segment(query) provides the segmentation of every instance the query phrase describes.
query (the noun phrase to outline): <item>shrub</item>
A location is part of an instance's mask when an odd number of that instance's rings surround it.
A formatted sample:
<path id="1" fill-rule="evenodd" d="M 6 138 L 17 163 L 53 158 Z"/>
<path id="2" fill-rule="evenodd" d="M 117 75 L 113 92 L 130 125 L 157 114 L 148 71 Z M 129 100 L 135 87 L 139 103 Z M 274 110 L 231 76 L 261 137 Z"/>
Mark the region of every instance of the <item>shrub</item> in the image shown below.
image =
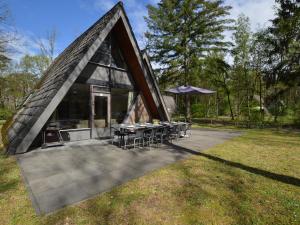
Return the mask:
<path id="1" fill-rule="evenodd" d="M 294 123 L 300 127 L 300 103 L 298 103 L 295 108 L 295 112 Z"/>
<path id="2" fill-rule="evenodd" d="M 6 120 L 12 116 L 13 112 L 11 110 L 3 108 L 0 108 L 0 120 Z"/>
<path id="3" fill-rule="evenodd" d="M 204 105 L 202 104 L 193 104 L 191 107 L 191 111 L 193 119 L 194 118 L 201 118 L 205 117 L 206 113 L 206 109 Z"/>

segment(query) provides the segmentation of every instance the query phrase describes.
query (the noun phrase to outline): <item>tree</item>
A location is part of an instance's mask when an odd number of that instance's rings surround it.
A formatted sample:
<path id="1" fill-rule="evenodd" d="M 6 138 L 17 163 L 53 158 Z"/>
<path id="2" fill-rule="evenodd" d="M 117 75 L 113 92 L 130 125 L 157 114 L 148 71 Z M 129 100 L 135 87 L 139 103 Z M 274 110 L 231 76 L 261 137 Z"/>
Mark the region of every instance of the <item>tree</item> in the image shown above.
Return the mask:
<path id="1" fill-rule="evenodd" d="M 250 100 L 251 90 L 253 89 L 251 80 L 250 75 L 250 54 L 251 34 L 249 18 L 242 14 L 238 18 L 235 25 L 235 31 L 233 34 L 233 38 L 235 46 L 232 51 L 232 54 L 234 58 L 235 87 L 236 92 L 237 96 L 237 106 L 238 116 L 240 113 L 240 106 L 244 103 L 243 99 L 246 99 L 246 106 L 247 110 L 248 120 L 250 120 L 250 104 L 251 98 Z"/>
<path id="2" fill-rule="evenodd" d="M 264 113 L 265 113 L 270 116 L 270 113 L 265 103 L 264 99 L 265 97 L 263 93 L 265 89 L 265 76 L 266 66 L 269 60 L 268 51 L 269 47 L 267 39 L 268 35 L 266 29 L 261 29 L 254 33 L 251 42 L 250 57 L 251 55 L 250 64 L 251 70 L 255 73 L 254 80 L 256 87 L 258 82 L 258 90 L 256 93 L 258 92 L 258 96 L 254 94 L 254 98 L 259 101 L 260 120 L 263 121 L 264 119 Z"/>
<path id="3" fill-rule="evenodd" d="M 31 56 L 26 54 L 20 61 L 19 63 L 11 63 L 10 66 L 0 78 L 0 108 L 4 108 L 10 111 L 15 111 L 29 94 L 31 94 L 33 89 L 35 88 L 37 82 L 47 68 L 49 64 L 49 58 L 41 55 Z"/>
<path id="4" fill-rule="evenodd" d="M 46 39 L 41 39 L 41 38 L 36 41 L 39 47 L 40 47 L 41 55 L 42 56 L 47 57 L 49 60 L 49 65 L 53 62 L 55 55 L 55 49 L 57 33 L 56 29 L 54 29 L 48 32 L 47 31 Z"/>
<path id="5" fill-rule="evenodd" d="M 212 55 L 206 58 L 205 64 L 205 68 L 207 76 L 207 78 L 215 87 L 220 88 L 225 92 L 230 112 L 231 119 L 234 120 L 234 115 L 232 107 L 231 98 L 231 92 L 230 87 L 231 83 L 231 79 L 230 72 L 231 74 L 231 69 L 229 64 L 225 62 L 224 57 L 223 55 L 213 54 Z"/>
<path id="6" fill-rule="evenodd" d="M 2 97 L 0 101 L 1 105 L 1 108 L 6 108 L 10 110 L 15 111 L 18 107 L 23 101 L 25 97 L 29 95 L 33 89 L 36 83 L 37 78 L 33 75 L 28 73 L 11 73 L 1 77 L 0 82 L 0 93 Z"/>
<path id="7" fill-rule="evenodd" d="M 26 56 L 22 57 L 18 66 L 19 71 L 26 74 L 31 74 L 35 76 L 36 78 L 40 78 L 44 73 L 50 64 L 50 60 L 47 56 L 41 55 L 32 55 L 34 56 L 28 55 L 24 55 Z"/>
<path id="8" fill-rule="evenodd" d="M 8 56 L 8 45 L 11 39 L 9 35 L 2 29 L 0 27 L 0 72 L 4 72 L 3 71 L 7 66 L 10 61 L 10 59 Z M 7 21 L 9 17 L 9 11 L 7 6 L 4 1 L 2 1 L 0 0 L 0 24 L 1 26 L 5 24 Z"/>
<path id="9" fill-rule="evenodd" d="M 150 54 L 151 58 L 161 66 L 159 73 L 160 79 L 169 84 L 183 85 L 192 85 L 197 83 L 202 59 L 211 51 L 225 51 L 231 43 L 224 41 L 223 32 L 231 27 L 229 25 L 231 20 L 227 19 L 231 7 L 223 5 L 223 0 L 210 1 L 208 0 L 161 0 L 157 6 L 148 5 L 148 17 L 145 18 L 148 26 L 148 30 L 145 35 L 147 39 L 147 48 Z M 190 119 L 190 100 L 189 95 L 186 95 L 186 116 Z"/>
<path id="10" fill-rule="evenodd" d="M 275 19 L 271 20 L 272 24 L 268 29 L 264 40 L 267 47 L 265 50 L 267 52 L 269 60 L 266 62 L 265 75 L 265 79 L 267 91 L 266 102 L 269 106 L 273 108 L 274 117 L 274 121 L 277 121 L 278 115 L 282 112 L 283 104 L 282 99 L 285 93 L 289 91 L 292 87 L 300 85 L 300 31 L 300 5 L 298 1 L 290 0 L 276 0 L 278 5 Z"/>

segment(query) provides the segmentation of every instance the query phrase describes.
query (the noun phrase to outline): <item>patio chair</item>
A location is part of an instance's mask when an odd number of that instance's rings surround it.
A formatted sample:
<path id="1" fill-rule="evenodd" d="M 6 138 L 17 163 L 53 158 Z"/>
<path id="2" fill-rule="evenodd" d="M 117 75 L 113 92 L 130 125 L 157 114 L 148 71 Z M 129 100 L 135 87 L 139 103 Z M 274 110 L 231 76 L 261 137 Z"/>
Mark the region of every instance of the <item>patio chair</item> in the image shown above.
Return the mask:
<path id="1" fill-rule="evenodd" d="M 179 123 L 179 136 L 180 138 L 184 138 L 186 134 L 187 128 L 188 128 L 187 125 L 189 124 L 185 123 L 181 123 L 180 125 Z"/>
<path id="2" fill-rule="evenodd" d="M 111 144 L 114 145 L 112 144 L 117 143 L 119 147 L 122 147 L 125 134 L 123 130 L 122 132 L 119 128 L 115 127 L 112 126 L 111 129 L 112 130 L 111 137 Z"/>
<path id="3" fill-rule="evenodd" d="M 153 126 L 153 128 L 146 128 L 143 133 L 143 146 L 146 146 L 144 145 L 151 147 L 151 143 L 152 145 L 154 140 L 156 130 Z"/>
<path id="4" fill-rule="evenodd" d="M 51 147 L 60 146 L 64 145 L 64 141 L 60 131 L 60 127 L 58 123 L 54 122 L 49 122 L 51 123 L 48 123 L 42 134 L 43 136 L 43 143 L 41 147 L 44 148 Z M 50 141 L 48 140 L 51 139 Z"/>
<path id="5" fill-rule="evenodd" d="M 191 129 L 192 124 L 190 123 L 186 123 L 184 131 L 184 137 L 191 137 L 192 134 Z"/>
<path id="6" fill-rule="evenodd" d="M 178 125 L 174 125 L 170 127 L 169 126 L 168 135 L 168 141 L 169 139 L 172 143 L 172 140 L 176 140 L 177 141 L 180 135 L 180 126 Z"/>
<path id="7" fill-rule="evenodd" d="M 166 126 L 162 126 L 158 127 L 156 132 L 155 135 L 154 140 L 158 146 L 159 143 L 160 144 L 162 144 L 164 141 L 165 140 L 168 138 L 168 127 Z"/>
<path id="8" fill-rule="evenodd" d="M 126 148 L 133 146 L 134 150 L 138 145 L 140 147 L 142 145 L 143 141 L 143 131 L 144 130 L 140 129 L 135 131 L 130 131 L 126 132 L 125 136 L 124 137 L 124 149 L 128 149 Z"/>

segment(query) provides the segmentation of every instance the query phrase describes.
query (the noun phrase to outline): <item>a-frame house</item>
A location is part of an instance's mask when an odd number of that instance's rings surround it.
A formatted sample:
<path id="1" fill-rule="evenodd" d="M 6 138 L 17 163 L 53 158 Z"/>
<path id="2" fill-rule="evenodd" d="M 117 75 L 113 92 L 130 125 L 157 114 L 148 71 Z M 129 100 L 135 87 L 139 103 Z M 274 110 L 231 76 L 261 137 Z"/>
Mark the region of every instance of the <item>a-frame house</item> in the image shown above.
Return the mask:
<path id="1" fill-rule="evenodd" d="M 22 107 L 11 120 L 4 125 L 2 135 L 6 150 L 10 154 L 24 153 L 34 146 L 42 145 L 44 132 L 51 124 L 59 127 L 64 141 L 72 141 L 93 138 L 103 138 L 108 137 L 113 124 L 142 122 L 147 122 L 155 119 L 169 121 L 169 116 L 164 101 L 159 89 L 146 53 L 140 51 L 122 4 L 120 1 L 108 12 L 64 50 L 55 60 L 44 75 L 35 91 L 27 98 Z"/>

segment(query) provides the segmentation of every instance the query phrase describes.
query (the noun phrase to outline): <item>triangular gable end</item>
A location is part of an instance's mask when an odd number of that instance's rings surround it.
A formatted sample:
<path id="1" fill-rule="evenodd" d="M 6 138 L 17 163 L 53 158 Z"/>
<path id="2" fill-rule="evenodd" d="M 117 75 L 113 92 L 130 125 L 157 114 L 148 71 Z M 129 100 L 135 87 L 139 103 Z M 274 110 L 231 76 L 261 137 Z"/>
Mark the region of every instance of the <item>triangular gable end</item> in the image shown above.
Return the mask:
<path id="1" fill-rule="evenodd" d="M 121 2 L 119 3 L 106 14 L 95 24 L 76 40 L 56 59 L 47 72 L 47 76 L 52 73 L 56 75 L 44 80 L 38 92 L 44 93 L 43 88 L 51 86 L 55 86 L 59 79 L 63 81 L 58 89 L 53 88 L 50 93 L 55 92 L 52 96 L 48 93 L 47 97 L 51 97 L 50 101 L 46 103 L 44 107 L 40 109 L 40 114 L 31 113 L 30 124 L 25 125 L 27 129 L 17 129 L 19 123 L 24 125 L 24 121 L 20 122 L 19 117 L 26 119 L 27 114 L 25 112 L 31 112 L 26 105 L 15 117 L 17 122 L 14 122 L 10 127 L 8 131 L 8 145 L 5 147 L 10 154 L 26 152 L 31 144 L 43 127 L 77 78 L 81 73 L 106 37 L 111 31 L 118 32 L 118 39 L 122 49 L 128 65 L 134 76 L 134 80 L 143 92 L 143 95 L 147 101 L 150 109 L 153 114 L 154 118 L 159 118 L 164 120 L 168 120 L 167 116 L 162 118 L 159 107 L 162 103 L 161 101 L 155 92 L 155 85 L 149 83 L 149 75 L 146 69 L 139 49 L 123 7 Z M 82 56 L 76 50 L 76 44 L 73 43 L 80 40 L 79 48 L 85 48 L 83 40 L 87 39 L 87 35 L 95 36 L 94 26 L 102 22 L 103 18 L 106 20 L 109 14 L 109 20 L 97 35 L 93 42 Z M 61 61 L 63 61 L 62 57 L 67 57 L 69 52 L 73 54 L 78 53 L 77 57 L 82 57 L 76 65 L 74 65 L 76 60 L 69 65 L 64 65 Z M 69 72 L 68 74 L 68 70 L 62 74 L 57 73 L 61 67 L 65 68 L 68 66 Z M 37 108 L 34 104 L 29 102 L 30 106 L 33 108 Z M 33 93 L 33 98 L 38 98 Z"/>
<path id="2" fill-rule="evenodd" d="M 112 88 L 122 88 L 134 90 L 138 88 L 129 70 L 121 50 L 115 38 L 115 34 L 111 31 L 107 36 L 95 53 L 94 56 L 90 59 L 89 63 L 83 70 L 76 81 L 76 82 L 89 84 L 92 85 L 97 85 L 107 89 Z"/>

